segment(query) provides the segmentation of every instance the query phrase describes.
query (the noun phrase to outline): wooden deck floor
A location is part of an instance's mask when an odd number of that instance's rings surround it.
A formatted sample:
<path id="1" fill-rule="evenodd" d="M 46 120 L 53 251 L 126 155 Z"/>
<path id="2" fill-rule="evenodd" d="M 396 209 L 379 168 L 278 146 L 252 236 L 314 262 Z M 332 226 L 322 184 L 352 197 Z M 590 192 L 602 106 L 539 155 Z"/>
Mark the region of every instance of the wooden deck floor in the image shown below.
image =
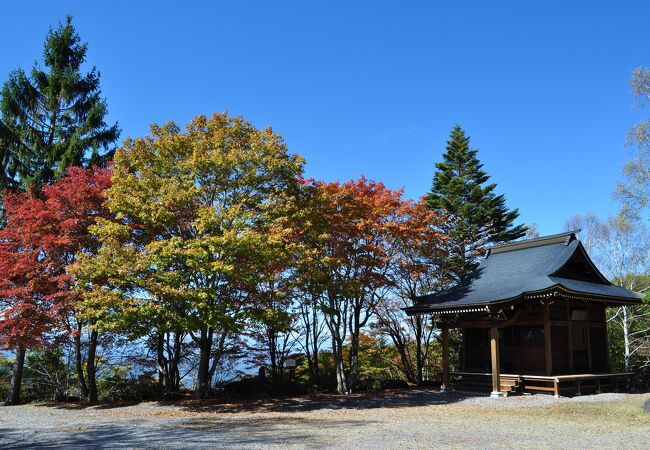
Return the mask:
<path id="1" fill-rule="evenodd" d="M 559 398 L 559 395 L 578 395 L 610 391 L 614 392 L 632 390 L 634 380 L 634 373 L 628 372 L 620 373 L 589 373 L 545 376 L 541 375 L 517 374 L 500 374 L 500 391 L 506 395 L 526 393 L 547 393 Z M 452 386 L 460 389 L 491 392 L 492 373 L 464 372 L 450 372 Z"/>

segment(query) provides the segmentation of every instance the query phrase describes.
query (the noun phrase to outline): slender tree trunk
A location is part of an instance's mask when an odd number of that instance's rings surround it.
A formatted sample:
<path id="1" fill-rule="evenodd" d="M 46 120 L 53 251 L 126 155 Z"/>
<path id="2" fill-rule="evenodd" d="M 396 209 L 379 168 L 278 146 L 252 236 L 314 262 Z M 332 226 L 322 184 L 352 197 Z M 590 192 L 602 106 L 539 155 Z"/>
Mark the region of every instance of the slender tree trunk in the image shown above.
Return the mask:
<path id="1" fill-rule="evenodd" d="M 74 337 L 75 362 L 80 398 L 84 399 L 88 398 L 88 388 L 86 382 L 86 376 L 84 372 L 83 362 L 82 347 L 82 342 L 81 337 L 82 327 L 79 323 L 77 327 L 77 332 Z"/>
<path id="2" fill-rule="evenodd" d="M 199 340 L 199 351 L 200 349 L 198 371 L 197 388 L 195 394 L 195 399 L 199 400 L 206 399 L 208 395 L 210 386 L 210 361 L 211 357 L 213 332 L 212 328 L 207 330 L 201 330 L 201 336 Z"/>
<path id="3" fill-rule="evenodd" d="M 431 346 L 431 340 L 433 329 L 432 323 L 428 328 L 425 323 L 430 319 L 426 319 L 422 316 L 416 316 L 413 325 L 414 325 L 416 344 L 416 374 L 418 383 L 424 382 L 425 378 L 428 378 L 428 374 L 426 374 L 426 364 Z"/>
<path id="4" fill-rule="evenodd" d="M 348 388 L 350 392 L 357 389 L 359 385 L 359 345 L 360 323 L 360 309 L 355 308 L 350 318 L 350 325 L 349 329 L 350 333 L 350 345 L 349 362 L 350 370 Z"/>
<path id="5" fill-rule="evenodd" d="M 208 373 L 208 379 L 211 384 L 211 382 L 224 354 L 226 343 L 229 333 L 222 330 L 219 333 L 216 349 L 212 352 L 212 361 L 211 366 Z M 214 335 L 213 333 L 211 342 L 214 344 Z"/>
<path id="6" fill-rule="evenodd" d="M 631 353 L 630 344 L 629 328 L 628 317 L 628 311 L 626 306 L 622 307 L 623 316 L 622 327 L 623 325 L 624 344 L 625 366 L 625 370 L 627 373 L 630 369 L 630 357 Z"/>
<path id="7" fill-rule="evenodd" d="M 312 304 L 301 305 L 301 313 L 305 329 L 304 330 L 304 349 L 310 375 L 313 383 L 318 385 L 319 381 L 319 360 L 318 355 L 319 351 L 318 340 L 319 336 L 317 311 L 315 306 Z"/>
<path id="8" fill-rule="evenodd" d="M 332 337 L 332 349 L 336 367 L 337 392 L 341 394 L 349 394 L 350 392 L 348 382 L 345 374 L 343 352 L 342 346 L 342 342 L 339 342 L 336 338 Z"/>
<path id="9" fill-rule="evenodd" d="M 272 328 L 267 329 L 268 343 L 268 347 L 271 366 L 271 370 L 272 376 L 273 381 L 278 381 L 281 377 L 278 366 L 277 338 L 277 334 Z"/>
<path id="10" fill-rule="evenodd" d="M 399 354 L 402 368 L 401 371 L 410 383 L 419 383 L 414 374 L 412 362 L 409 357 L 407 347 L 409 343 L 396 334 L 395 335 L 391 334 L 392 341 Z"/>
<path id="11" fill-rule="evenodd" d="M 182 344 L 183 336 L 182 332 L 176 331 L 177 332 L 158 333 L 155 338 L 156 342 L 157 365 L 161 390 L 166 398 L 178 392 L 180 388 L 180 371 L 179 366 L 182 355 Z"/>
<path id="12" fill-rule="evenodd" d="M 98 396 L 96 380 L 96 353 L 98 341 L 98 333 L 96 330 L 92 330 L 90 334 L 88 345 L 87 364 L 88 390 L 88 401 L 95 404 L 98 400 Z"/>
<path id="13" fill-rule="evenodd" d="M 417 381 L 420 385 L 423 381 L 423 369 L 424 363 L 423 359 L 422 339 L 423 331 L 422 320 L 421 316 L 415 316 L 416 353 L 416 361 Z"/>
<path id="14" fill-rule="evenodd" d="M 319 348 L 318 341 L 319 337 L 318 324 L 318 312 L 315 307 L 312 310 L 312 343 L 313 347 L 312 354 L 312 374 L 314 382 L 317 383 L 320 381 L 319 363 Z"/>
<path id="15" fill-rule="evenodd" d="M 170 366 L 169 370 L 170 374 L 170 387 L 172 393 L 177 393 L 180 389 L 180 372 L 179 367 L 182 356 L 182 346 L 183 334 L 179 331 L 174 332 L 174 343 L 171 357 L 170 362 Z"/>
<path id="16" fill-rule="evenodd" d="M 16 349 L 16 358 L 15 358 L 10 387 L 6 401 L 6 405 L 15 405 L 19 404 L 21 400 L 20 395 L 26 350 L 25 345 L 19 344 Z"/>
<path id="17" fill-rule="evenodd" d="M 320 383 L 320 379 L 319 356 L 319 350 L 315 345 L 314 348 L 312 352 L 312 362 L 311 366 L 312 376 L 313 382 L 317 384 Z"/>
<path id="18" fill-rule="evenodd" d="M 157 362 L 159 377 L 159 384 L 164 390 L 164 394 L 166 398 L 170 394 L 170 374 L 168 360 L 165 356 L 165 333 L 158 332 L 156 336 L 156 346 Z"/>

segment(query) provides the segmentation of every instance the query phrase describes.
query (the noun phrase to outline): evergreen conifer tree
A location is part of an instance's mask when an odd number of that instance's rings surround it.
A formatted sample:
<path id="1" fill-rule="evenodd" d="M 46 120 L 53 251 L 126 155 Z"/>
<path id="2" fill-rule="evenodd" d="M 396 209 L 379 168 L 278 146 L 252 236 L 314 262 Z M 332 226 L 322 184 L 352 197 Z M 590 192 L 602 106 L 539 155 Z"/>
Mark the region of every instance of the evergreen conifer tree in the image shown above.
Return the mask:
<path id="1" fill-rule="evenodd" d="M 107 108 L 106 101 L 100 97 L 100 74 L 94 67 L 83 75 L 80 69 L 86 58 L 87 44 L 82 42 L 72 23 L 72 19 L 69 15 L 57 28 L 48 32 L 45 41 L 43 55 L 43 68 L 35 63 L 29 76 L 21 68 L 12 71 L 0 92 L 0 188 L 38 186 L 42 183 L 49 183 L 63 176 L 68 166 L 79 166 L 100 165 L 112 156 L 113 146 L 119 137 L 120 132 L 117 123 L 109 126 L 105 123 Z"/>
<path id="2" fill-rule="evenodd" d="M 507 210 L 504 196 L 494 194 L 496 184 L 488 182 L 489 178 L 478 158 L 476 149 L 470 149 L 470 139 L 460 126 L 456 125 L 451 133 L 442 162 L 437 163 L 432 188 L 427 197 L 427 203 L 430 208 L 444 212 L 451 216 L 452 224 L 447 231 L 450 240 L 449 245 L 450 251 L 447 262 L 450 277 L 455 281 L 461 280 L 476 267 L 478 256 L 482 254 L 488 244 L 511 241 L 523 237 L 527 228 L 523 225 L 512 225 L 519 215 L 518 209 Z"/>

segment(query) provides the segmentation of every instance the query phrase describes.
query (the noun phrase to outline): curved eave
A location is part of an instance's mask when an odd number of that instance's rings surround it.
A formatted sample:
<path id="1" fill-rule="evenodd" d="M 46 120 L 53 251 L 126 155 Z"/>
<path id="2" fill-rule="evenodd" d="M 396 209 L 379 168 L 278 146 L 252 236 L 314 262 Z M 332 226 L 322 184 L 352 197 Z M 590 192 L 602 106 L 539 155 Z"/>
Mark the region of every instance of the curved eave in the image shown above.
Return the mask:
<path id="1" fill-rule="evenodd" d="M 561 297 L 581 301 L 592 301 L 617 305 L 630 305 L 639 304 L 642 302 L 641 298 L 607 296 L 570 290 L 562 285 L 558 283 L 547 288 L 535 291 L 525 292 L 513 297 L 501 300 L 455 306 L 443 305 L 437 307 L 433 305 L 427 306 L 413 306 L 402 309 L 409 315 L 435 314 L 438 315 L 477 312 L 490 312 L 493 306 L 498 306 L 514 302 L 519 300 L 534 299 L 543 299 L 557 297 Z"/>

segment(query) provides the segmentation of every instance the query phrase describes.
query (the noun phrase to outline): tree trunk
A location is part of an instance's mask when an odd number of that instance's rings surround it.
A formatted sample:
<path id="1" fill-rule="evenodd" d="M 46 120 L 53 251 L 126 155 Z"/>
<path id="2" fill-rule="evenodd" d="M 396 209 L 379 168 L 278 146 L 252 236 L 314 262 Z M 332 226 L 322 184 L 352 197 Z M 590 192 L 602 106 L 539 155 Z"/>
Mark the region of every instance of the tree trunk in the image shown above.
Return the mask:
<path id="1" fill-rule="evenodd" d="M 424 330 L 423 331 L 422 316 L 415 316 L 416 352 L 416 359 L 417 383 L 420 384 L 423 382 L 423 374 L 424 362 L 422 344 L 422 337 Z"/>
<path id="2" fill-rule="evenodd" d="M 281 377 L 278 366 L 277 338 L 277 334 L 272 328 L 268 328 L 266 332 L 268 339 L 268 347 L 271 366 L 272 381 L 278 381 Z"/>
<path id="3" fill-rule="evenodd" d="M 631 353 L 630 344 L 629 328 L 628 319 L 628 311 L 626 306 L 622 307 L 623 316 L 622 327 L 623 325 L 624 344 L 625 366 L 625 371 L 628 372 L 630 371 L 630 357 Z"/>
<path id="4" fill-rule="evenodd" d="M 11 383 L 6 402 L 7 405 L 16 405 L 20 403 L 20 393 L 23 374 L 26 350 L 25 345 L 19 344 L 16 349 L 16 356 L 11 379 Z"/>
<path id="5" fill-rule="evenodd" d="M 314 382 L 317 383 L 320 381 L 319 358 L 319 345 L 318 341 L 320 333 L 319 334 L 318 311 L 314 306 L 312 309 L 312 321 L 313 325 L 312 334 L 312 343 L 313 347 L 312 356 L 313 365 L 312 372 Z"/>
<path id="6" fill-rule="evenodd" d="M 341 394 L 349 394 L 350 392 L 348 383 L 346 378 L 343 361 L 343 355 L 342 342 L 338 342 L 333 336 L 332 341 L 332 349 L 336 367 L 337 392 Z"/>
<path id="7" fill-rule="evenodd" d="M 400 358 L 401 364 L 401 370 L 408 382 L 415 383 L 419 383 L 414 374 L 412 362 L 409 357 L 407 347 L 409 345 L 408 341 L 404 340 L 398 334 L 392 335 L 391 333 L 391 337 L 393 341 L 393 344 L 397 350 Z"/>
<path id="8" fill-rule="evenodd" d="M 349 364 L 350 370 L 348 386 L 348 390 L 351 392 L 359 387 L 359 337 L 361 325 L 360 322 L 360 316 L 361 312 L 360 308 L 355 307 L 353 313 L 350 318 L 350 324 L 349 328 L 350 334 L 350 343 Z"/>
<path id="9" fill-rule="evenodd" d="M 75 361 L 76 370 L 77 376 L 77 380 L 79 389 L 80 397 L 84 399 L 88 398 L 88 388 L 86 382 L 86 378 L 83 365 L 82 344 L 81 338 L 82 328 L 81 324 L 78 324 L 77 328 L 77 332 L 74 337 Z"/>
<path id="10" fill-rule="evenodd" d="M 208 395 L 210 386 L 210 360 L 212 348 L 212 342 L 213 332 L 212 328 L 207 330 L 201 330 L 201 336 L 199 342 L 199 347 L 200 351 L 199 360 L 197 384 L 197 388 L 195 394 L 195 399 L 199 400 L 206 399 Z"/>
<path id="11" fill-rule="evenodd" d="M 319 350 L 318 340 L 319 336 L 317 311 L 315 306 L 311 304 L 301 306 L 301 311 L 304 327 L 304 344 L 305 356 L 307 360 L 309 372 L 311 376 L 312 384 L 319 384 L 319 360 L 318 356 Z"/>
<path id="12" fill-rule="evenodd" d="M 318 384 L 320 381 L 319 357 L 319 350 L 317 344 L 315 344 L 313 349 L 312 356 L 312 361 L 311 365 L 312 377 L 314 383 Z"/>
<path id="13" fill-rule="evenodd" d="M 417 340 L 416 345 L 416 372 L 417 372 L 416 376 L 416 380 L 418 384 L 422 384 L 423 382 L 423 366 L 424 366 L 422 358 L 422 349 L 421 342 Z"/>
<path id="14" fill-rule="evenodd" d="M 98 339 L 98 332 L 94 329 L 90 334 L 88 345 L 87 364 L 88 392 L 87 400 L 92 403 L 96 403 L 98 400 L 98 396 L 96 380 L 96 354 Z"/>
<path id="15" fill-rule="evenodd" d="M 174 343 L 172 353 L 170 360 L 169 374 L 170 382 L 170 391 L 173 393 L 177 393 L 180 389 L 180 372 L 179 367 L 182 356 L 182 346 L 183 334 L 179 331 L 174 332 Z"/>
<path id="16" fill-rule="evenodd" d="M 180 388 L 180 373 L 179 366 L 182 355 L 182 344 L 183 336 L 182 332 L 176 331 L 177 332 L 157 333 L 155 337 L 157 361 L 157 366 L 159 377 L 159 383 L 162 393 L 163 391 L 166 398 L 178 392 Z"/>
<path id="17" fill-rule="evenodd" d="M 359 364 L 358 360 L 359 354 L 359 338 L 357 333 L 352 333 L 350 342 L 349 363 L 350 371 L 349 376 L 348 389 L 350 392 L 354 391 L 358 388 L 359 384 Z"/>
<path id="18" fill-rule="evenodd" d="M 168 360 L 165 356 L 165 333 L 161 333 L 159 332 L 156 337 L 156 341 L 157 363 L 159 375 L 159 384 L 161 384 L 164 390 L 165 397 L 169 396 L 170 390 L 170 377 Z"/>

